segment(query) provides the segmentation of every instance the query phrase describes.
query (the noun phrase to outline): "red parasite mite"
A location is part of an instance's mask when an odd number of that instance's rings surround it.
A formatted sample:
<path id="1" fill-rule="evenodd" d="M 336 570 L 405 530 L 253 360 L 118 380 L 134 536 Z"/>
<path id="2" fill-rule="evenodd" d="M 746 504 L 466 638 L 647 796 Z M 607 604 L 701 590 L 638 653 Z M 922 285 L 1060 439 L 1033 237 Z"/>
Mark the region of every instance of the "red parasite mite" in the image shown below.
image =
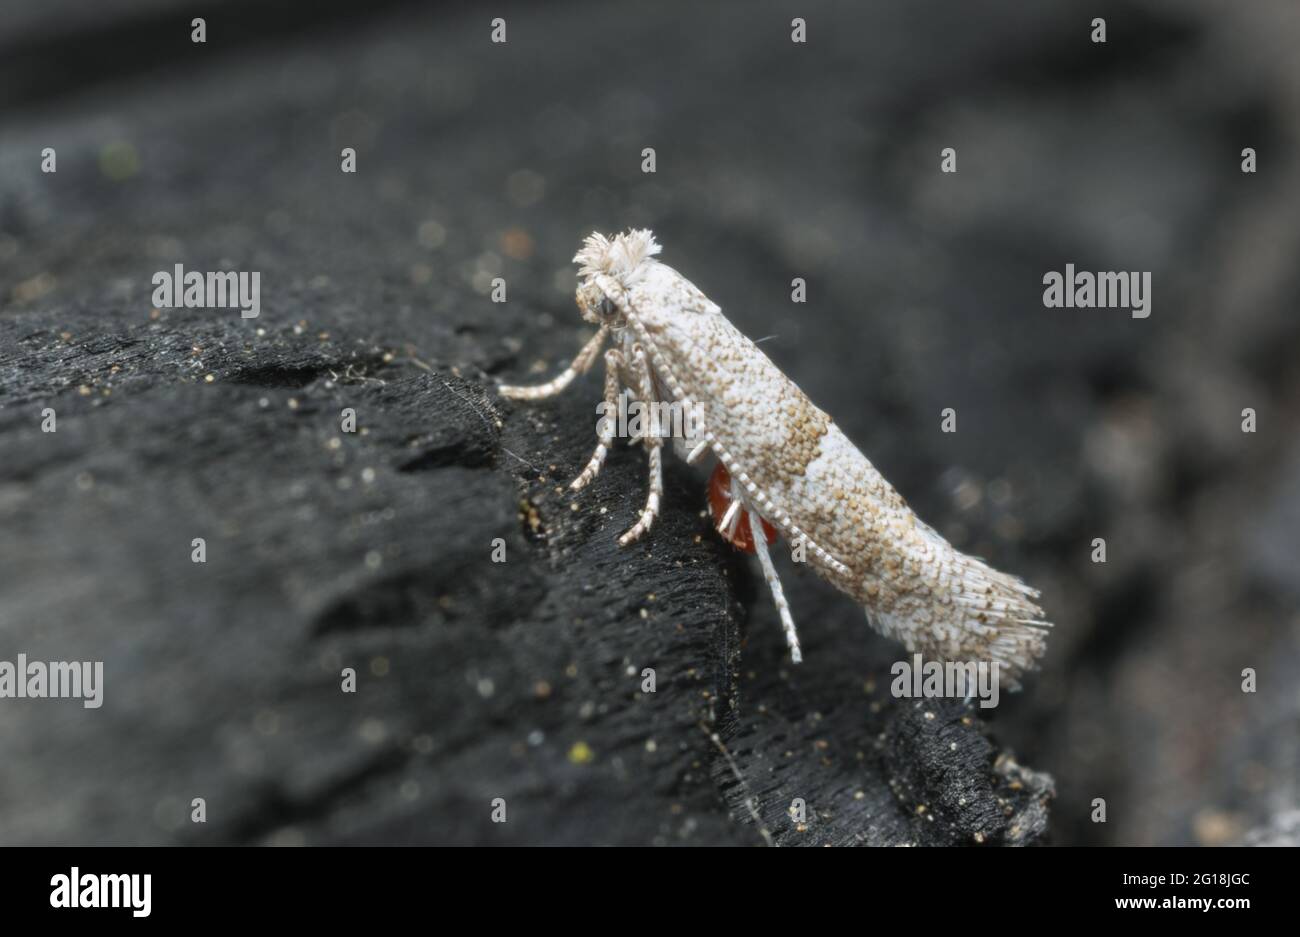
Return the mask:
<path id="1" fill-rule="evenodd" d="M 733 503 L 730 494 L 731 476 L 723 464 L 718 462 L 710 478 L 708 488 L 708 500 L 714 525 L 725 540 L 741 551 L 752 555 L 756 552 L 748 519 L 746 508 L 740 507 L 726 529 L 721 528 L 726 513 Z M 766 542 L 770 544 L 775 542 L 778 535 L 776 530 L 765 520 L 760 519 Z"/>

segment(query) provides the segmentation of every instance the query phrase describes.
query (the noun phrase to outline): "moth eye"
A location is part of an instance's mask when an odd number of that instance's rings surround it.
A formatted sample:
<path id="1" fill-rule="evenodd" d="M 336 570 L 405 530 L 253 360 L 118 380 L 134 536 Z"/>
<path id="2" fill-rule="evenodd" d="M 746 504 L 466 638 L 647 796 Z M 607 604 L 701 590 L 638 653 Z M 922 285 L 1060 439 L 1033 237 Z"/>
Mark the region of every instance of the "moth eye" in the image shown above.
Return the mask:
<path id="1" fill-rule="evenodd" d="M 602 297 L 600 301 L 597 305 L 597 313 L 603 318 L 611 318 L 615 316 L 617 312 L 617 307 L 615 303 L 607 297 Z"/>

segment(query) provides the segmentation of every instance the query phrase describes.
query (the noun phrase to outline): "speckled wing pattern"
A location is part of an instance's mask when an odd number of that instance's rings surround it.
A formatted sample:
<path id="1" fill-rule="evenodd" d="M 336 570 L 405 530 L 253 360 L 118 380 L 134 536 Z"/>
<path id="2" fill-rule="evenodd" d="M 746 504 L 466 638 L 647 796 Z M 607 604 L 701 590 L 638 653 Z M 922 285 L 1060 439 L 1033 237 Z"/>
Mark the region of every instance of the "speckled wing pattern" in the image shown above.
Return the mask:
<path id="1" fill-rule="evenodd" d="M 784 532 L 792 542 L 804 541 L 808 563 L 822 576 L 865 608 L 869 622 L 879 631 L 933 660 L 998 662 L 1011 688 L 1044 651 L 1048 625 L 1033 588 L 959 551 L 915 516 L 904 500 L 822 410 L 818 409 L 697 287 L 653 256 L 660 250 L 649 231 L 632 231 L 610 238 L 593 234 L 575 259 L 581 266 L 579 291 L 595 289 L 617 303 L 632 335 L 628 346 L 643 348 L 660 395 L 695 409 L 703 424 L 703 440 L 737 481 L 745 507 Z"/>

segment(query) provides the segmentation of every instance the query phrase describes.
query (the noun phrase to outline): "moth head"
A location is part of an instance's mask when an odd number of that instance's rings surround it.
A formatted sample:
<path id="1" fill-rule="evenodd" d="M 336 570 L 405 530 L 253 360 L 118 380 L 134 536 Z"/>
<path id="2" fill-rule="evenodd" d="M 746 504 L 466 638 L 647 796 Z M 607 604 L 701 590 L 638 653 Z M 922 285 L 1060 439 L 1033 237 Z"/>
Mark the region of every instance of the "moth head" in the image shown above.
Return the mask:
<path id="1" fill-rule="evenodd" d="M 577 302 L 584 319 L 595 324 L 613 324 L 619 319 L 621 307 L 612 294 L 622 295 L 643 277 L 655 262 L 652 258 L 662 250 L 648 229 L 629 231 L 609 237 L 597 232 L 588 236 L 574 258 L 579 267 L 580 284 L 577 291 Z"/>
<path id="2" fill-rule="evenodd" d="M 620 317 L 620 306 L 592 279 L 585 279 L 579 286 L 576 293 L 576 301 L 583 318 L 592 324 L 614 326 Z"/>

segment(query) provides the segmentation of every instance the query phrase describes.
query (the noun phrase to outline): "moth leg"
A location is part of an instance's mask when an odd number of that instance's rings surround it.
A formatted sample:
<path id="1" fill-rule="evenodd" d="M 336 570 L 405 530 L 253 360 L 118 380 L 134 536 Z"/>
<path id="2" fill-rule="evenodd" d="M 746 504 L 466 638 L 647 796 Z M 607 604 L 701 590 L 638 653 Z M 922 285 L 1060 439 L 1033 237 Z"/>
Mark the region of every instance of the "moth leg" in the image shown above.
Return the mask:
<path id="1" fill-rule="evenodd" d="M 710 442 L 706 439 L 701 441 L 690 450 L 684 459 L 688 464 L 692 464 L 706 451 L 710 448 Z"/>
<path id="2" fill-rule="evenodd" d="M 576 491 L 582 489 L 596 477 L 602 466 L 608 451 L 614 440 L 616 415 L 621 382 L 619 377 L 624 364 L 624 357 L 619 350 L 611 348 L 606 351 L 605 356 L 606 369 L 605 376 L 605 411 L 597 426 L 598 444 L 590 460 L 579 476 L 571 482 L 570 489 Z"/>
<path id="3" fill-rule="evenodd" d="M 662 463 L 662 453 L 663 439 L 660 431 L 658 410 L 653 393 L 653 380 L 644 350 L 638 345 L 634 351 L 634 369 L 638 378 L 640 400 L 648 412 L 648 427 L 643 423 L 642 441 L 648 447 L 649 475 L 649 491 L 645 507 L 636 523 L 618 540 L 621 547 L 635 541 L 648 531 L 657 516 L 663 492 Z"/>
<path id="4" fill-rule="evenodd" d="M 746 511 L 754 546 L 767 583 L 770 588 L 783 627 L 793 663 L 800 663 L 802 658 L 798 636 L 788 604 L 783 593 L 783 589 L 769 554 L 761 520 L 755 511 Z"/>
<path id="5" fill-rule="evenodd" d="M 732 499 L 717 527 L 719 533 L 730 541 L 734 536 L 742 505 L 740 499 Z"/>
<path id="6" fill-rule="evenodd" d="M 548 398 L 559 394 L 572 382 L 575 377 L 589 370 L 608 335 L 608 329 L 603 325 L 595 335 L 583 348 L 564 371 L 559 376 L 543 384 L 530 386 L 510 385 L 502 385 L 497 388 L 500 395 L 509 399 L 534 401 Z"/>

